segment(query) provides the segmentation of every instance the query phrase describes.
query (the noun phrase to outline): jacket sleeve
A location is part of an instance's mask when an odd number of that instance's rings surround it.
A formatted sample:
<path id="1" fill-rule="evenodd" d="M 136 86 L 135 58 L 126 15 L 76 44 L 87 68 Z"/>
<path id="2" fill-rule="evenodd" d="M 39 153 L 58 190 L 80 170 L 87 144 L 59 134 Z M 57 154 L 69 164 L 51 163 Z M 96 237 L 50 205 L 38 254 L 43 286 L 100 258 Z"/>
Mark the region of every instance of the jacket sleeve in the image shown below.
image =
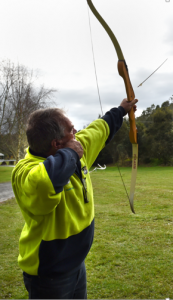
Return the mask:
<path id="1" fill-rule="evenodd" d="M 110 134 L 106 142 L 106 144 L 110 142 L 116 133 L 120 128 L 122 126 L 123 118 L 126 114 L 126 113 L 123 107 L 119 106 L 118 108 L 113 108 L 105 114 L 102 118 L 108 123 L 110 130 Z"/>
<path id="2" fill-rule="evenodd" d="M 117 107 L 119 108 L 114 108 L 107 112 L 102 118 L 92 122 L 88 127 L 83 130 L 82 130 L 76 134 L 76 139 L 80 141 L 84 149 L 84 154 L 86 158 L 86 162 L 89 169 L 90 168 L 94 162 L 97 157 L 99 153 L 109 141 L 110 141 L 121 126 L 123 121 L 123 116 L 125 115 L 125 111 L 123 107 Z"/>
<path id="3" fill-rule="evenodd" d="M 58 150 L 55 156 L 49 156 L 46 160 L 35 165 L 35 166 L 31 163 L 24 171 L 21 164 L 12 174 L 12 184 L 16 199 L 22 209 L 25 213 L 29 215 L 33 218 L 34 215 L 44 215 L 48 214 L 55 209 L 60 202 L 62 197 L 63 186 L 66 185 L 70 177 L 74 172 L 76 168 L 76 165 L 79 160 L 79 156 L 74 150 L 69 148 Z"/>
<path id="4" fill-rule="evenodd" d="M 69 179 L 76 169 L 77 163 L 79 161 L 79 157 L 77 153 L 73 149 L 69 148 L 64 148 L 59 150 L 58 150 L 54 156 L 50 156 L 44 161 L 44 165 L 48 174 L 49 177 L 53 185 L 56 192 L 57 193 L 58 193 L 62 192 L 64 185 L 68 184 Z"/>

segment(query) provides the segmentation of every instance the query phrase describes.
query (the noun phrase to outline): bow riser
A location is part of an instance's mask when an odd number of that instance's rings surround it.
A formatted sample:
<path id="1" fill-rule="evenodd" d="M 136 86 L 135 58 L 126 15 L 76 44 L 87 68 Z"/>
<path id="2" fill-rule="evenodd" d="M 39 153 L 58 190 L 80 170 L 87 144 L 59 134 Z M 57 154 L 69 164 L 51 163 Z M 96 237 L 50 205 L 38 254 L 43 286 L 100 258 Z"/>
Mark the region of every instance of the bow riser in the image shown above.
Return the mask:
<path id="1" fill-rule="evenodd" d="M 123 78 L 125 85 L 127 96 L 128 101 L 131 101 L 135 99 L 135 96 L 132 86 L 129 75 L 127 66 L 125 62 L 125 60 L 119 60 L 118 63 L 118 69 L 119 75 Z"/>
<path id="2" fill-rule="evenodd" d="M 119 60 L 118 63 L 118 69 L 119 75 L 123 78 L 126 90 L 127 97 L 128 101 L 131 101 L 135 99 L 135 95 L 133 89 L 130 79 L 126 63 L 125 64 L 125 60 Z M 130 129 L 129 135 L 130 141 L 133 144 L 137 144 L 137 132 L 135 120 L 135 116 L 133 108 L 132 108 L 128 114 L 129 115 Z"/>

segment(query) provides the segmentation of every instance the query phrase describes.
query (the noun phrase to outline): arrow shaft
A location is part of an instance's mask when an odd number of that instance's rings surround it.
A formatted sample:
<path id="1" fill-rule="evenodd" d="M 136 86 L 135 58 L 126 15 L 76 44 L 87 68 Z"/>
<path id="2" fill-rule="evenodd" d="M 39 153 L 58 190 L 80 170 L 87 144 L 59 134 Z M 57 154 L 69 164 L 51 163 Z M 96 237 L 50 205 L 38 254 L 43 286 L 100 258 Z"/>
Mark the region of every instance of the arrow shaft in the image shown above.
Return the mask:
<path id="1" fill-rule="evenodd" d="M 142 84 L 146 81 L 159 69 L 167 60 L 167 58 L 155 71 L 142 82 L 138 87 L 143 85 Z"/>

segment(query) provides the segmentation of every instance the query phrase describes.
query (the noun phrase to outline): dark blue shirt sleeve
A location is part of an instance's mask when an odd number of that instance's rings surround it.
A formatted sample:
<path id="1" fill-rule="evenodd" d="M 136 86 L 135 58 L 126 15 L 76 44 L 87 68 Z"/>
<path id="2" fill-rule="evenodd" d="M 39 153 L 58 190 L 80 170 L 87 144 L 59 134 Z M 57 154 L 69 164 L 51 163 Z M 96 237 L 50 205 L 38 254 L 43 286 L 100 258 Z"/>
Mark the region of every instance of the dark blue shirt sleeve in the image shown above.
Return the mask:
<path id="1" fill-rule="evenodd" d="M 54 156 L 51 155 L 43 162 L 45 166 L 47 172 L 56 192 L 57 193 L 58 193 L 62 192 L 63 188 L 63 186 L 67 184 L 71 175 L 75 172 L 79 158 L 78 154 L 73 149 L 69 148 L 65 148 L 58 150 Z"/>
<path id="2" fill-rule="evenodd" d="M 106 113 L 102 118 L 103 119 L 108 123 L 110 130 L 110 134 L 106 142 L 106 144 L 107 144 L 111 141 L 115 134 L 120 128 L 122 126 L 123 120 L 123 116 L 127 115 L 123 107 L 119 106 L 118 108 L 113 108 L 107 112 Z"/>

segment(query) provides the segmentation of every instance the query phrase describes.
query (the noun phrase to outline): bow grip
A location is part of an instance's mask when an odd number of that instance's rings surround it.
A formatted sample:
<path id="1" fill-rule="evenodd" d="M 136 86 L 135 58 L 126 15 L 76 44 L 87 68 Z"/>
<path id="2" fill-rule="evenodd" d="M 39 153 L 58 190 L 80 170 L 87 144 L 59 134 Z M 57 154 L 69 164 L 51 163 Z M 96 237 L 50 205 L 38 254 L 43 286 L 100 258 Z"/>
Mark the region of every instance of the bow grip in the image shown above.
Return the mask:
<path id="1" fill-rule="evenodd" d="M 126 90 L 127 97 L 128 101 L 131 101 L 135 99 L 135 96 L 131 82 L 129 77 L 127 65 L 126 66 L 125 60 L 119 60 L 118 63 L 118 69 L 119 75 L 123 78 Z M 137 144 L 137 130 L 135 120 L 135 116 L 133 108 L 133 106 L 130 111 L 127 113 L 129 114 L 130 130 L 129 134 L 130 142 L 133 144 Z"/>

